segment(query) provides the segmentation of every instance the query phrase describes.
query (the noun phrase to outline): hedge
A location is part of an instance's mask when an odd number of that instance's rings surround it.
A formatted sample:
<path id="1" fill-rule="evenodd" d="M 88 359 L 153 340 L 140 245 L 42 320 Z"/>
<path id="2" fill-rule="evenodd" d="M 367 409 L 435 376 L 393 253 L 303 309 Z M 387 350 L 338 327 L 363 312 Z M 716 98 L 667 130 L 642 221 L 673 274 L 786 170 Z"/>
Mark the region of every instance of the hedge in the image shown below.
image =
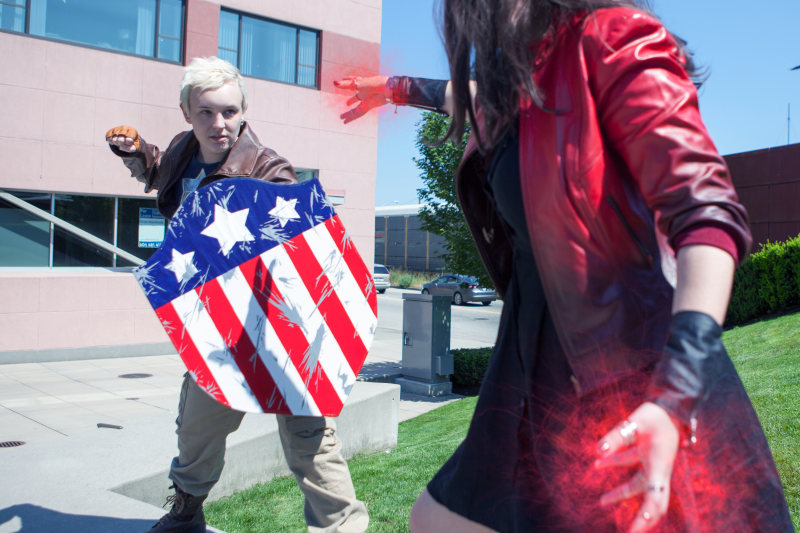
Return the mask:
<path id="1" fill-rule="evenodd" d="M 725 326 L 737 325 L 759 317 L 781 311 L 800 304 L 800 236 L 784 242 L 770 243 L 762 245 L 760 250 L 752 254 L 735 272 L 733 289 Z"/>
<path id="2" fill-rule="evenodd" d="M 454 386 L 465 387 L 480 386 L 487 369 L 492 350 L 491 346 L 486 348 L 466 349 L 455 349 L 450 351 L 454 358 L 454 372 L 452 379 Z"/>
<path id="3" fill-rule="evenodd" d="M 760 250 L 750 255 L 735 272 L 733 289 L 725 326 L 734 326 L 767 315 L 800 305 L 800 236 L 784 242 L 770 243 L 762 245 Z M 455 386 L 464 387 L 480 386 L 487 369 L 492 349 L 488 347 L 473 349 L 457 349 L 450 351 L 454 358 L 454 372 L 452 379 Z"/>

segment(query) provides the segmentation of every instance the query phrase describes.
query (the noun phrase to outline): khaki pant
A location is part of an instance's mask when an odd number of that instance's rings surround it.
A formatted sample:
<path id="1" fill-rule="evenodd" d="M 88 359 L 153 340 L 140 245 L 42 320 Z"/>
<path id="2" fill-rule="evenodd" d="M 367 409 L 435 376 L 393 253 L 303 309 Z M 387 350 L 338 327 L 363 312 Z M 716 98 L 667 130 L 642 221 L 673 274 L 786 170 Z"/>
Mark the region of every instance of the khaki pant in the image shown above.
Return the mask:
<path id="1" fill-rule="evenodd" d="M 336 434 L 336 426 L 334 418 L 277 415 L 280 438 L 287 461 L 305 497 L 305 519 L 310 533 L 361 533 L 366 531 L 369 521 L 365 505 L 357 500 L 347 465 L 340 452 L 341 442 Z M 179 455 L 173 459 L 169 476 L 183 491 L 196 496 L 208 494 L 219 478 L 223 469 L 227 435 L 239 429 L 244 414 L 221 405 L 199 388 L 187 374 L 184 379 L 176 422 L 178 439 Z"/>

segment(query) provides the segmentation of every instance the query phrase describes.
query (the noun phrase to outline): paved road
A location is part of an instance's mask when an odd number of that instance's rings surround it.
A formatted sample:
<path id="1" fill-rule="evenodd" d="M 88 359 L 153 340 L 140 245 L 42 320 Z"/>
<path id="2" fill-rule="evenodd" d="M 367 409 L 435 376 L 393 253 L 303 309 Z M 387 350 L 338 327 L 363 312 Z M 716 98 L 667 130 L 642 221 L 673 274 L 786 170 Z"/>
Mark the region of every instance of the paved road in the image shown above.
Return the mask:
<path id="1" fill-rule="evenodd" d="M 369 355 L 360 376 L 365 378 L 400 373 L 402 353 L 401 335 L 402 333 L 403 309 L 402 293 L 419 291 L 389 288 L 384 294 L 378 294 L 378 329 Z M 497 300 L 489 306 L 478 304 L 469 304 L 451 307 L 451 348 L 469 348 L 493 346 L 495 342 L 503 303 Z"/>
<path id="2" fill-rule="evenodd" d="M 463 306 L 451 306 L 451 348 L 492 346 L 496 339 L 503 302 L 498 300 L 487 307 L 479 303 L 470 303 Z M 379 329 L 391 330 L 398 333 L 398 340 L 402 328 L 403 310 L 402 294 L 408 292 L 420 292 L 415 290 L 388 289 L 385 294 L 378 294 L 379 308 Z"/>

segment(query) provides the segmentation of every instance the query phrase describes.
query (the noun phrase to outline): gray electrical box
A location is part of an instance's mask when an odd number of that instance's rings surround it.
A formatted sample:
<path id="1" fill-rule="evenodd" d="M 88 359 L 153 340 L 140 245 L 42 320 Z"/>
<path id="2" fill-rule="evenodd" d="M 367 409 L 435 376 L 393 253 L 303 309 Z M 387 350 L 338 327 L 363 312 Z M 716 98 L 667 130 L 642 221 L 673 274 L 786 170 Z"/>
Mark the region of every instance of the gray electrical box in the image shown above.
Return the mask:
<path id="1" fill-rule="evenodd" d="M 412 293 L 403 293 L 402 370 L 404 378 L 429 383 L 449 382 L 449 375 L 453 373 L 453 358 L 450 351 L 451 298 L 447 296 Z"/>

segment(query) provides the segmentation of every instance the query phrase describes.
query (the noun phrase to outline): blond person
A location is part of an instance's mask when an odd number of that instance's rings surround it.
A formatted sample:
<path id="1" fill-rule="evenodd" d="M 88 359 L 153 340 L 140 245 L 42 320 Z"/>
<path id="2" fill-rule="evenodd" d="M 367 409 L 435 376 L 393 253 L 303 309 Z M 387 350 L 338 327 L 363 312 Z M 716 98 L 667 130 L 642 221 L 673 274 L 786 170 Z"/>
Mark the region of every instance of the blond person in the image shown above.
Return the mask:
<path id="1" fill-rule="evenodd" d="M 106 136 L 112 150 L 131 171 L 132 176 L 145 184 L 145 192 L 157 190 L 157 208 L 168 219 L 172 217 L 184 199 L 193 191 L 215 181 L 233 177 L 249 177 L 281 184 L 297 183 L 295 171 L 289 162 L 261 144 L 243 117 L 247 107 L 247 94 L 244 80 L 236 67 L 215 57 L 194 60 L 186 67 L 180 90 L 180 107 L 191 130 L 178 134 L 164 151 L 144 140 L 133 127 L 122 126 L 111 129 Z M 224 465 L 226 437 L 239 428 L 244 413 L 232 410 L 218 403 L 196 385 L 187 373 L 184 378 L 176 420 L 179 454 L 172 462 L 169 475 L 176 492 L 167 499 L 173 506 L 148 533 L 179 533 L 206 527 L 202 504 L 220 476 Z M 347 465 L 341 454 L 341 447 L 334 418 L 277 415 L 280 438 L 286 459 L 305 497 L 305 518 L 309 533 L 363 533 L 367 528 L 369 520 L 364 504 L 357 500 Z"/>

